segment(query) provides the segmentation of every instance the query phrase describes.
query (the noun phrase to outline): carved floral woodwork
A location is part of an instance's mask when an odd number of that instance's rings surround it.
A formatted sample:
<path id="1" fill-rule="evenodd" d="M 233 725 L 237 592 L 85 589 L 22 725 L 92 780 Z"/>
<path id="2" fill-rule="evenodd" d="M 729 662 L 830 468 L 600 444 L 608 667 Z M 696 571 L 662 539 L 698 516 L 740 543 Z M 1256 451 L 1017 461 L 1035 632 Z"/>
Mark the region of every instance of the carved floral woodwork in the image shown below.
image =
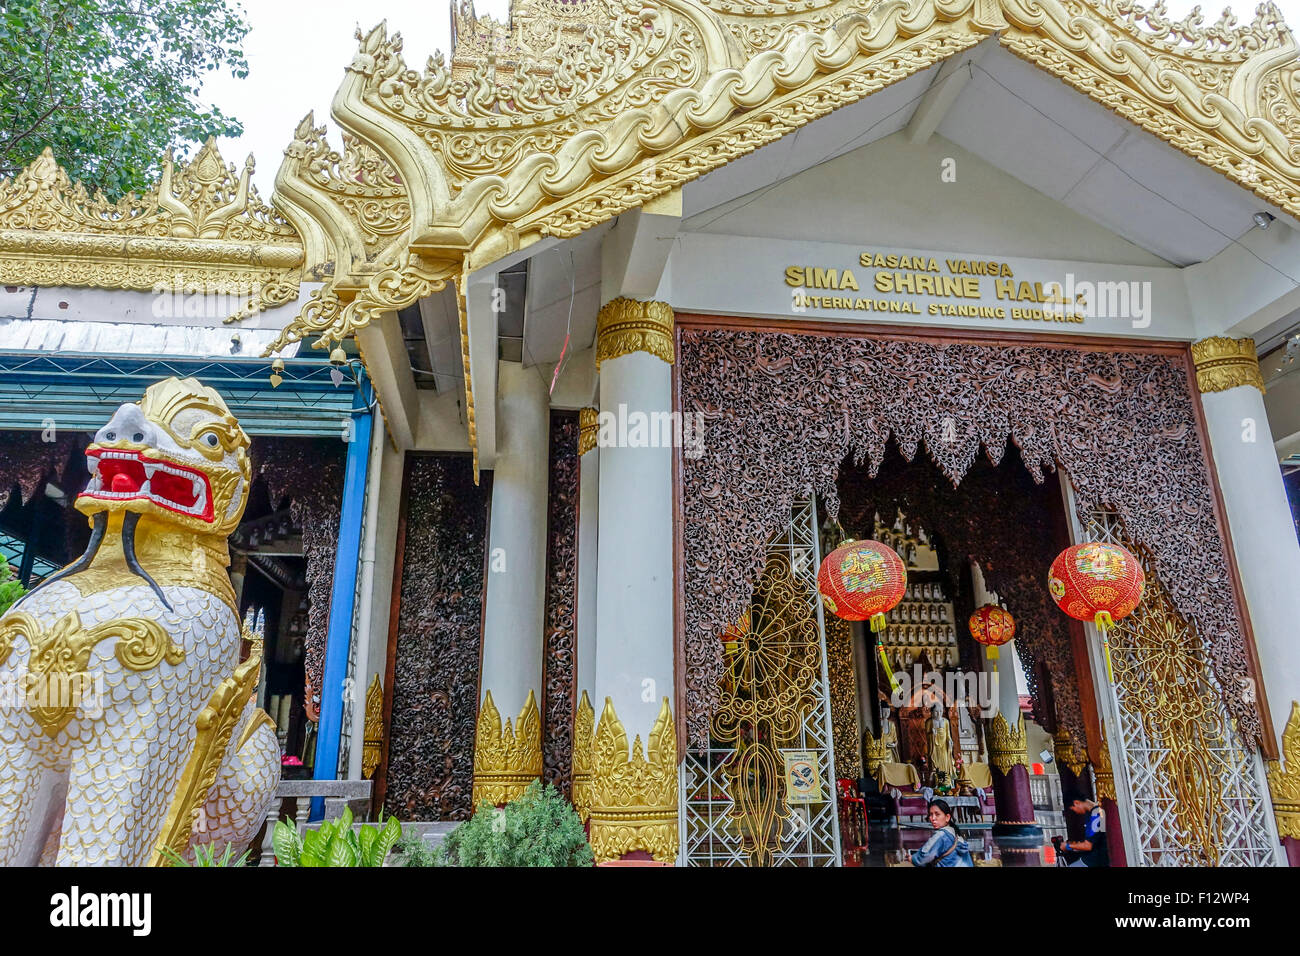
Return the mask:
<path id="1" fill-rule="evenodd" d="M 324 662 L 343 487 L 343 446 L 330 439 L 300 439 L 277 437 L 273 441 L 259 437 L 252 442 L 253 475 L 265 481 L 274 508 L 281 506 L 285 498 L 289 499 L 289 510 L 294 524 L 302 529 L 302 542 L 308 585 L 307 631 L 304 637 L 305 684 L 308 688 L 309 717 L 314 720 L 319 711 L 318 693 L 314 689 L 322 686 Z"/>
<path id="2" fill-rule="evenodd" d="M 841 778 L 857 779 L 862 777 L 862 748 L 858 728 L 858 697 L 857 676 L 854 664 L 853 632 L 850 623 L 832 615 L 825 615 L 826 647 L 832 733 L 836 774 Z"/>
<path id="3" fill-rule="evenodd" d="M 626 730 L 616 713 L 611 699 L 607 697 L 593 736 L 591 766 L 590 840 L 597 863 L 617 859 L 635 851 L 647 852 L 660 861 L 675 861 L 679 845 L 677 810 L 678 793 L 677 752 L 675 726 L 668 697 L 664 697 L 660 711 L 644 746 L 638 733 L 629 752 Z"/>
<path id="4" fill-rule="evenodd" d="M 1059 464 L 1070 475 L 1080 517 L 1106 503 L 1118 513 L 1128 536 L 1146 547 L 1177 608 L 1198 627 L 1222 688 L 1237 688 L 1249 672 L 1229 566 L 1189 385 L 1186 359 L 1165 351 L 964 342 L 678 326 L 680 410 L 704 415 L 704 454 L 682 460 L 685 708 L 691 746 L 702 746 L 717 702 L 722 665 L 720 635 L 745 607 L 763 566 L 766 543 L 787 518 L 796 497 L 815 491 L 833 517 L 840 510 L 836 478 L 846 457 L 866 464 L 868 475 L 877 475 L 891 443 L 910 462 L 922 447 L 952 484 L 960 485 L 981 452 L 994 464 L 1001 463 L 1010 440 L 1036 483 Z M 1259 737 L 1259 714 L 1241 695 L 1225 692 L 1224 702 L 1248 742 Z M 1045 588 L 1045 564 L 1034 588 L 1019 576 L 989 582 L 1009 604 L 1020 587 L 1026 603 Z M 1053 686 L 1065 720 L 1072 711 L 1064 686 Z"/>
<path id="5" fill-rule="evenodd" d="M 1223 391 L 1242 385 L 1254 386 L 1264 393 L 1265 389 L 1253 338 L 1236 339 L 1220 336 L 1214 336 L 1192 343 L 1191 350 L 1196 372 L 1198 389 L 1203 393 Z"/>
<path id="6" fill-rule="evenodd" d="M 550 473 L 548 497 L 547 548 L 543 645 L 543 780 L 552 784 L 567 797 L 571 795 L 575 727 L 577 588 L 578 566 L 578 497 L 579 493 L 578 416 L 568 412 L 551 412 Z"/>
<path id="7" fill-rule="evenodd" d="M 543 771 L 541 719 L 534 692 L 530 689 L 519 714 L 513 721 L 508 716 L 503 723 L 490 689 L 486 689 L 478 715 L 474 748 L 473 801 L 475 806 L 485 801 L 492 805 L 501 806 L 521 796 L 529 784 L 540 777 Z"/>
<path id="8" fill-rule="evenodd" d="M 50 442 L 45 441 L 42 432 L 6 431 L 0 434 L 0 509 L 7 505 L 12 490 L 17 486 L 22 504 L 26 505 L 50 478 L 60 481 L 77 441 L 74 434 L 65 434 Z"/>
<path id="9" fill-rule="evenodd" d="M 406 511 L 398 606 L 392 610 L 397 622 L 390 725 L 388 729 L 385 812 L 410 820 L 465 820 L 473 814 L 472 785 L 478 692 L 488 490 L 474 485 L 471 460 L 463 456 L 412 456 L 407 457 Z"/>

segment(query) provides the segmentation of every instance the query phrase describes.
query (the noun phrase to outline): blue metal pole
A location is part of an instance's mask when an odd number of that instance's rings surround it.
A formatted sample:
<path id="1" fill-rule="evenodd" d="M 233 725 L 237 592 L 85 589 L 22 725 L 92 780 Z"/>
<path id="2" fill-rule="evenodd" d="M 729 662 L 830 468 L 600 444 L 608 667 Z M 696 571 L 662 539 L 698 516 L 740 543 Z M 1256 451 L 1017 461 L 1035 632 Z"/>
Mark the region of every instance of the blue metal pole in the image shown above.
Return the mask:
<path id="1" fill-rule="evenodd" d="M 364 371 L 360 369 L 357 393 L 352 414 L 352 433 L 347 448 L 337 549 L 333 577 L 313 776 L 317 780 L 336 780 L 344 709 L 344 697 L 351 638 L 373 420 L 370 408 L 372 390 Z M 323 816 L 323 798 L 313 798 L 310 818 L 315 821 Z"/>

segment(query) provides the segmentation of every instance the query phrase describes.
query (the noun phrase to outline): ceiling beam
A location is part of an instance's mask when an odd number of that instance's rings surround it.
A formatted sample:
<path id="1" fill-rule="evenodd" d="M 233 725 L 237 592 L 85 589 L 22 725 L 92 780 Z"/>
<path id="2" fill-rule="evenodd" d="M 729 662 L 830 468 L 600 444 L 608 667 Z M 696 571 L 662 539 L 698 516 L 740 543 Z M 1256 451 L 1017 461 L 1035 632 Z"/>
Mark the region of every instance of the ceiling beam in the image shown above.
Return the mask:
<path id="1" fill-rule="evenodd" d="M 937 76 L 926 91 L 911 117 L 905 130 L 905 136 L 912 144 L 924 144 L 937 129 L 973 75 L 972 65 L 982 57 L 988 45 L 981 42 L 964 54 L 951 58 L 944 62 Z"/>
<path id="2" fill-rule="evenodd" d="M 643 300 L 652 298 L 658 290 L 682 217 L 682 195 L 679 187 L 621 215 L 602 245 L 602 281 L 601 304 L 622 296 Z"/>
<path id="3" fill-rule="evenodd" d="M 401 331 L 401 325 L 395 314 L 389 313 L 378 320 L 356 330 L 356 340 L 373 386 L 378 395 L 384 418 L 393 441 L 403 450 L 414 447 L 419 425 L 419 407 L 418 394 Z"/>

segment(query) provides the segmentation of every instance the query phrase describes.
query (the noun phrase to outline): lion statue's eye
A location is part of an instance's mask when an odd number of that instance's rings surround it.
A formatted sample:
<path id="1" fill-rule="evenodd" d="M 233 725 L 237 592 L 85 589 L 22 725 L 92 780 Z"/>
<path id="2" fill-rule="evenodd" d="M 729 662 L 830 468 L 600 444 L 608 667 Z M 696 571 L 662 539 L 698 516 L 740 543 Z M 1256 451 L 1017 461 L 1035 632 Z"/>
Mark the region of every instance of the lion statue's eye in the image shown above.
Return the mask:
<path id="1" fill-rule="evenodd" d="M 201 440 L 211 448 L 215 448 L 218 446 L 219 442 L 218 436 L 213 432 L 209 432 L 202 436 Z"/>

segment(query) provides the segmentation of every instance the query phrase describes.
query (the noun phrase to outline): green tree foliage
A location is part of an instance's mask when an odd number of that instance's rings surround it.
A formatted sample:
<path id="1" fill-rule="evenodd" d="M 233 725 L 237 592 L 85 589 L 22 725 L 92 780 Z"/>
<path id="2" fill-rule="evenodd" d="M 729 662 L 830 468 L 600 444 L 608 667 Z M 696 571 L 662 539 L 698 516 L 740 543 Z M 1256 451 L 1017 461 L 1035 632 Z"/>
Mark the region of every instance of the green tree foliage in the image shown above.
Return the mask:
<path id="1" fill-rule="evenodd" d="M 14 603 L 26 593 L 26 589 L 15 579 L 12 569 L 4 558 L 0 556 L 0 615 L 4 614 Z"/>
<path id="2" fill-rule="evenodd" d="M 439 848 L 440 862 L 455 866 L 564 867 L 593 865 L 594 857 L 576 809 L 552 786 L 533 781 L 522 796 L 498 810 L 483 802 L 472 818 L 449 833 Z"/>
<path id="3" fill-rule="evenodd" d="M 246 77 L 248 68 L 241 46 L 248 29 L 241 8 L 230 0 L 5 0 L 0 3 L 0 176 L 13 176 L 49 146 L 72 179 L 115 200 L 127 191 L 144 191 L 155 183 L 166 148 L 201 143 L 210 136 L 236 136 L 243 132 L 239 122 L 216 109 L 205 108 L 198 97 L 204 73 L 228 69 L 235 77 Z"/>

